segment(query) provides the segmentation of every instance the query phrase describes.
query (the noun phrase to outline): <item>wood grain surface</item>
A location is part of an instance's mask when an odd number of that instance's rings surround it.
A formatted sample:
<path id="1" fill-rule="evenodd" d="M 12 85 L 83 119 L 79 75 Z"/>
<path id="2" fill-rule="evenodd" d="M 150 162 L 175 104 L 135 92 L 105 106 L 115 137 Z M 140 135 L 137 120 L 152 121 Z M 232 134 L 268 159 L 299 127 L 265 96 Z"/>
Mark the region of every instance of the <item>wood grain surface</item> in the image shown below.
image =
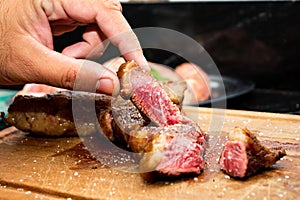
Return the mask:
<path id="1" fill-rule="evenodd" d="M 300 195 L 300 116 L 270 113 L 188 107 L 184 107 L 184 113 L 198 122 L 201 127 L 211 135 L 210 146 L 207 151 L 207 165 L 205 170 L 200 176 L 181 179 L 174 181 L 163 181 L 150 184 L 144 182 L 138 173 L 131 173 L 124 171 L 122 167 L 107 167 L 92 156 L 87 148 L 82 145 L 82 139 L 77 137 L 69 138 L 43 138 L 33 137 L 12 127 L 0 131 L 0 199 L 135 199 L 260 199 L 264 200 L 275 199 L 299 199 Z M 287 155 L 275 164 L 272 168 L 245 180 L 232 179 L 220 170 L 217 161 L 228 131 L 232 131 L 235 126 L 246 127 L 254 132 L 263 143 L 269 146 L 281 146 L 286 149 Z"/>

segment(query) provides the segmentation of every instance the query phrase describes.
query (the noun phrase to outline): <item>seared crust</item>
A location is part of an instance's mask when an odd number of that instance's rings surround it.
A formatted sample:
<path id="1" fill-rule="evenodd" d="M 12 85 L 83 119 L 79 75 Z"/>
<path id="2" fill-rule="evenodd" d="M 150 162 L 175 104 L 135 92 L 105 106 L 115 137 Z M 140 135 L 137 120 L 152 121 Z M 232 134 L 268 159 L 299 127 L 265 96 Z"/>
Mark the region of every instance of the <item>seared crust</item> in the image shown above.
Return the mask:
<path id="1" fill-rule="evenodd" d="M 117 72 L 118 79 L 119 78 L 121 78 L 134 67 L 138 66 L 136 62 L 132 60 L 133 61 L 129 61 L 124 63 L 120 66 L 118 71 Z"/>
<path id="2" fill-rule="evenodd" d="M 120 96 L 121 96 L 126 99 L 128 99 L 131 97 L 134 90 L 143 85 L 147 82 L 155 82 L 156 80 L 155 78 L 151 76 L 149 72 L 148 72 L 142 67 L 138 66 L 136 62 L 134 61 L 128 61 L 120 66 L 119 70 L 118 70 L 117 74 L 120 79 L 121 88 L 120 92 Z"/>
<path id="3" fill-rule="evenodd" d="M 96 94 L 84 92 L 64 91 L 41 96 L 21 95 L 15 97 L 13 102 L 8 109 L 8 116 L 3 120 L 9 125 L 14 126 L 22 131 L 29 132 L 35 135 L 56 137 L 67 136 L 76 136 L 77 134 L 76 128 L 80 128 L 80 133 L 86 135 L 96 131 L 95 123 L 82 123 L 75 127 L 72 109 L 72 101 L 75 100 L 83 106 L 79 108 L 83 113 L 90 112 L 94 112 L 86 105 L 90 105 L 91 102 L 95 103 L 95 110 L 99 113 L 110 108 L 112 97 L 102 94 Z M 84 114 L 82 116 L 84 119 Z"/>

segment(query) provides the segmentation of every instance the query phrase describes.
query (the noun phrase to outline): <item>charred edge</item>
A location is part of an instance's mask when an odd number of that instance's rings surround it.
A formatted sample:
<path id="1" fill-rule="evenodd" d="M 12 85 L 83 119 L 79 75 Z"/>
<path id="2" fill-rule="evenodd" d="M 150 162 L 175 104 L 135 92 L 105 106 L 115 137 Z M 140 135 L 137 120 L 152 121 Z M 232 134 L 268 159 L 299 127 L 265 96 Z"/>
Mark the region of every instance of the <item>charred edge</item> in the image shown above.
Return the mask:
<path id="1" fill-rule="evenodd" d="M 225 173 L 229 175 L 233 178 L 240 180 L 244 180 L 265 170 L 271 169 L 274 164 L 281 158 L 286 155 L 286 151 L 282 148 L 269 148 L 261 143 L 253 133 L 249 130 L 245 128 L 246 129 L 241 129 L 242 132 L 238 132 L 239 127 L 235 127 L 235 132 L 233 133 L 239 134 L 243 134 L 247 137 L 246 138 L 243 142 L 245 146 L 246 155 L 248 161 L 246 171 L 244 175 L 245 176 L 236 176 L 229 173 L 227 173 L 228 169 L 229 168 L 221 166 L 221 170 Z M 229 140 L 231 141 L 235 141 L 239 139 L 234 138 L 232 139 Z M 220 160 L 221 161 L 223 153 L 222 153 L 220 157 L 219 164 L 221 164 Z M 224 151 L 226 146 L 229 142 L 226 142 L 223 151 Z"/>
<path id="2" fill-rule="evenodd" d="M 124 63 L 120 66 L 118 72 L 117 70 L 117 74 L 118 78 L 122 78 L 124 74 L 125 74 L 131 70 L 133 68 L 137 66 L 138 66 L 136 62 L 132 60 L 133 61 L 129 61 L 125 63 Z"/>

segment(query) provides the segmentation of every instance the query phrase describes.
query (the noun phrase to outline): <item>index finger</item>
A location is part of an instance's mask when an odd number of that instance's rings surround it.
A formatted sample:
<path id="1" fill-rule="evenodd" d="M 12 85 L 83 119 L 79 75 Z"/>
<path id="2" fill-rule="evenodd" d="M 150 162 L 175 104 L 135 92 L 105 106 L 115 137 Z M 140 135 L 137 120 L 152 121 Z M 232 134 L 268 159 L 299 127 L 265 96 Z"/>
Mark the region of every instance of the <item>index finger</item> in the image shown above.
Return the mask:
<path id="1" fill-rule="evenodd" d="M 108 2 L 112 2 L 112 8 L 108 7 L 102 11 L 99 11 L 96 17 L 96 22 L 102 31 L 110 40 L 113 44 L 117 46 L 122 54 L 126 60 L 135 60 L 140 66 L 144 66 L 148 69 L 148 64 L 143 54 L 143 52 L 137 37 L 128 23 L 124 17 L 121 12 L 121 8 L 119 9 L 113 9 L 118 7 L 115 5 L 116 1 L 111 0 Z"/>
<path id="2" fill-rule="evenodd" d="M 137 37 L 121 12 L 122 11 L 122 7 L 119 1 L 115 0 L 93 0 L 89 1 L 81 0 L 74 0 L 72 1 L 60 1 L 64 7 L 60 9 L 54 6 L 47 6 L 51 8 L 55 7 L 56 11 L 52 18 L 67 18 L 69 17 L 76 21 L 84 23 L 96 23 L 105 35 L 114 45 L 118 47 L 120 51 L 126 60 L 135 60 L 139 65 L 144 66 L 149 66 L 143 54 L 143 52 Z M 62 13 L 66 12 L 66 15 L 62 14 Z"/>

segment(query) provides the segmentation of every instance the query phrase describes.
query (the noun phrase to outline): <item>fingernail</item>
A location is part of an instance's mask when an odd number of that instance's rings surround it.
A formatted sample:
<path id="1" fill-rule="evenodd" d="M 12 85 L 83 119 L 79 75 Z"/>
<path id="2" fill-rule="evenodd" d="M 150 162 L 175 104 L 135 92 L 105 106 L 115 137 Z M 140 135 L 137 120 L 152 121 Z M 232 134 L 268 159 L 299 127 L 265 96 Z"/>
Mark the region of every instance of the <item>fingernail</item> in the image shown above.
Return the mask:
<path id="1" fill-rule="evenodd" d="M 147 70 L 150 71 L 151 68 L 150 67 L 148 63 L 148 62 L 144 56 L 142 56 L 138 58 L 140 59 L 135 61 L 139 64 L 138 65 L 143 67 Z"/>
<path id="2" fill-rule="evenodd" d="M 147 60 L 144 58 L 145 65 L 144 68 L 149 71 L 151 70 L 151 68 Z"/>
<path id="3" fill-rule="evenodd" d="M 105 79 L 101 79 L 97 81 L 96 87 L 96 91 L 97 93 L 101 93 L 105 94 L 112 95 L 112 94 L 114 91 L 114 85 L 113 80 L 112 80 L 108 78 L 103 78 Z"/>

